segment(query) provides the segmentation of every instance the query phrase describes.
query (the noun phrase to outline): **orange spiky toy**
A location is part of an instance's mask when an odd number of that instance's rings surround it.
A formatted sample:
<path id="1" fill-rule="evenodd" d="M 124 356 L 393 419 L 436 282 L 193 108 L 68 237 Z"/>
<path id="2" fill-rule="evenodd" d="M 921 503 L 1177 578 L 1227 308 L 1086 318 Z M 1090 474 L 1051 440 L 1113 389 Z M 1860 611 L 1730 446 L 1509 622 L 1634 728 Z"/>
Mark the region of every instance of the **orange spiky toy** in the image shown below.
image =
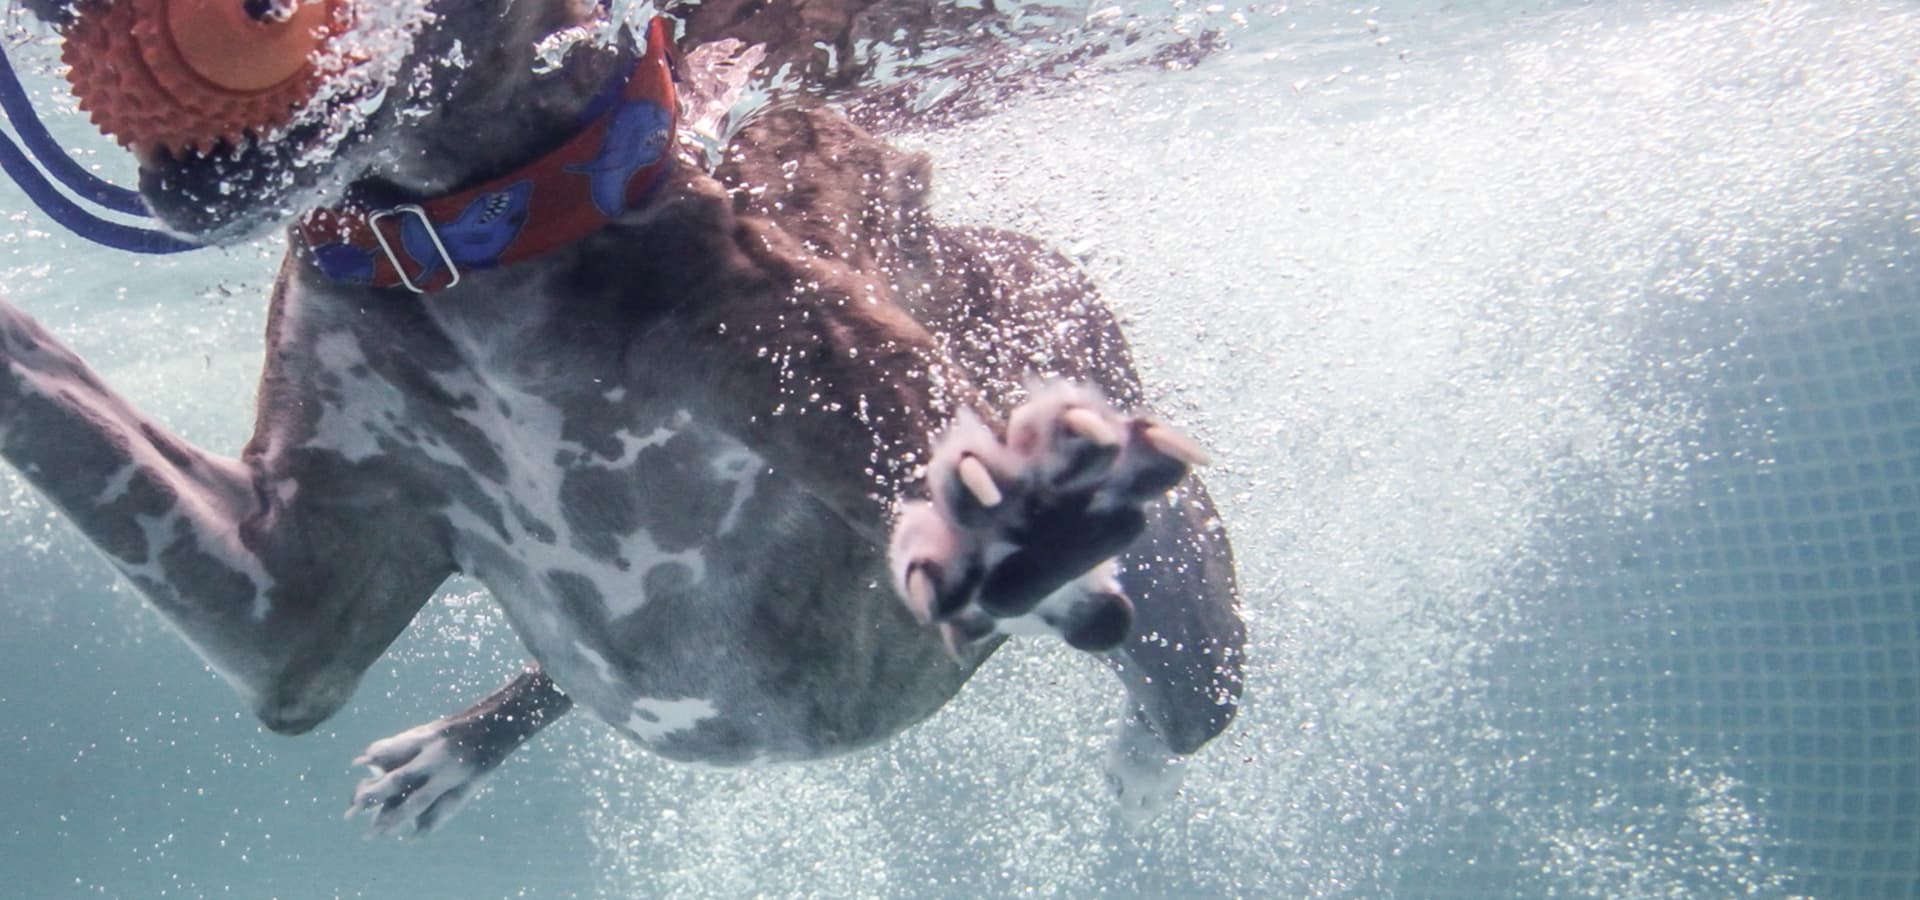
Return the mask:
<path id="1" fill-rule="evenodd" d="M 257 136 L 286 123 L 315 90 L 323 74 L 315 59 L 319 48 L 347 25 L 347 0 L 87 0 L 67 30 L 63 58 L 80 105 L 102 131 L 139 152 L 209 150 L 224 140 L 237 147 L 249 135 Z"/>

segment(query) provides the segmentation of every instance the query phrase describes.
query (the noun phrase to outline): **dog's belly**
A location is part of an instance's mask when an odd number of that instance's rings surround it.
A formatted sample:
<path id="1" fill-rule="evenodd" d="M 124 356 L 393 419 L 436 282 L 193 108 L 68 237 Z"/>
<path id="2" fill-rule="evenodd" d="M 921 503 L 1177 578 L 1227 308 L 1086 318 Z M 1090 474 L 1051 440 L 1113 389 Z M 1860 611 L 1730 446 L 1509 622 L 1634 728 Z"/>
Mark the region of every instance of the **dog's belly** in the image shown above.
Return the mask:
<path id="1" fill-rule="evenodd" d="M 488 584 L 533 655 L 577 705 L 666 756 L 725 765 L 813 758 L 882 740 L 934 710 L 957 690 L 965 676 L 912 620 L 887 586 L 881 551 L 727 435 L 705 427 L 686 411 L 672 411 L 612 434 L 602 453 L 528 440 L 530 435 L 563 433 L 559 428 L 516 428 L 499 445 L 505 450 L 522 443 L 496 500 L 505 517 L 454 510 L 462 567 Z"/>

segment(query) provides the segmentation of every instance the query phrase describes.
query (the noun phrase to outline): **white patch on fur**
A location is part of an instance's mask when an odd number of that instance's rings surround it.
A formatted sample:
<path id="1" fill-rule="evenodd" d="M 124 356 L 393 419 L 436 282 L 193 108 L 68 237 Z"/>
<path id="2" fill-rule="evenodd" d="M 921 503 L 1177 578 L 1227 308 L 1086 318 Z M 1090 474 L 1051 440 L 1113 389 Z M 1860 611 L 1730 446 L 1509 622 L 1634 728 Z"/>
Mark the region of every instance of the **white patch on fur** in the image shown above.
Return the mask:
<path id="1" fill-rule="evenodd" d="M 624 727 L 643 741 L 656 741 L 668 736 L 694 728 L 702 721 L 716 717 L 718 710 L 709 700 L 692 698 L 671 700 L 652 698 L 639 698 L 632 702 L 633 711 Z"/>
<path id="2" fill-rule="evenodd" d="M 160 584 L 169 584 L 159 560 L 160 552 L 168 545 L 168 541 L 181 517 L 176 507 L 160 515 L 136 514 L 133 518 L 136 525 L 140 528 L 145 548 L 145 562 L 138 563 L 116 558 L 117 566 L 130 577 Z"/>
<path id="3" fill-rule="evenodd" d="M 147 557 L 141 564 L 115 557 L 115 565 L 130 578 L 153 584 L 172 584 L 161 562 L 161 555 L 179 540 L 192 541 L 199 552 L 210 557 L 248 580 L 252 587 L 252 602 L 249 614 L 256 621 L 263 621 L 272 608 L 267 594 L 274 582 L 267 573 L 262 562 L 241 544 L 237 532 L 211 533 L 195 530 L 176 538 L 184 513 L 178 503 L 160 515 L 134 515 L 134 522 L 141 530 Z M 212 521 L 213 517 L 207 516 L 202 521 Z"/>
<path id="4" fill-rule="evenodd" d="M 690 581 L 696 583 L 705 579 L 706 571 L 706 558 L 700 550 L 694 549 L 671 553 L 663 551 L 648 532 L 639 531 L 619 539 L 619 555 L 631 563 L 630 571 L 638 575 L 638 579 L 628 579 L 628 573 L 610 569 L 603 570 L 604 578 L 592 578 L 592 573 L 584 573 L 598 586 L 610 622 L 637 612 L 647 601 L 644 585 L 647 573 L 663 565 L 679 565 L 688 569 Z"/>
<path id="5" fill-rule="evenodd" d="M 691 414 L 684 409 L 676 412 L 668 425 L 656 427 L 653 431 L 644 436 L 635 435 L 631 430 L 623 429 L 613 436 L 622 443 L 622 452 L 619 458 L 607 462 L 585 455 L 589 465 L 606 469 L 624 469 L 634 465 L 640 453 L 646 449 L 663 445 L 687 428 L 692 420 Z"/>
<path id="6" fill-rule="evenodd" d="M 117 502 L 125 496 L 139 470 L 139 466 L 134 463 L 128 463 L 115 472 L 92 501 L 95 506 L 105 506 Z"/>
<path id="7" fill-rule="evenodd" d="M 723 535 L 729 533 L 738 526 L 741 512 L 754 493 L 758 479 L 764 470 L 765 461 L 742 444 L 730 441 L 728 446 L 711 460 L 711 469 L 715 476 L 732 484 L 730 503 L 717 528 L 717 533 Z"/>
<path id="8" fill-rule="evenodd" d="M 583 647 L 577 637 L 580 624 L 556 613 L 557 601 L 542 575 L 562 571 L 586 580 L 602 600 L 609 621 L 632 615 L 647 603 L 647 575 L 662 565 L 682 566 L 692 582 L 705 580 L 708 560 L 699 547 L 668 553 L 647 530 L 612 536 L 614 555 L 625 564 L 591 558 L 583 549 L 587 539 L 608 536 L 576 534 L 560 501 L 569 465 L 623 469 L 637 464 L 641 453 L 697 426 L 690 412 L 681 409 L 648 433 L 618 432 L 622 452 L 616 460 L 594 455 L 581 442 L 565 439 L 565 409 L 504 379 L 482 379 L 465 370 L 435 374 L 440 387 L 453 396 L 471 395 L 482 399 L 456 412 L 489 438 L 507 471 L 503 482 L 480 479 L 477 487 L 503 511 L 516 503 L 525 515 L 508 514 L 498 523 L 459 503 L 446 511 L 459 536 L 456 555 L 476 577 L 496 588 L 495 595 L 516 621 L 536 623 L 523 638 L 554 679 L 585 709 L 616 725 L 639 715 L 629 706 L 625 675 L 603 656 Z M 674 718 L 656 723 L 639 716 L 637 735 L 662 734 L 691 725 L 693 716 L 715 714 L 703 701 L 667 701 L 688 705 L 661 708 Z M 447 465 L 466 467 L 448 448 L 421 448 Z M 487 560 L 510 558 L 514 566 L 502 572 Z M 731 500 L 744 504 L 743 489 L 736 485 Z M 551 540 L 542 540 L 537 528 L 551 529 Z"/>
<path id="9" fill-rule="evenodd" d="M 313 358 L 322 371 L 335 377 L 343 394 L 352 393 L 353 399 L 343 405 L 324 405 L 312 438 L 306 446 L 338 453 L 350 462 L 360 462 L 382 453 L 379 440 L 384 434 L 376 423 L 384 418 L 398 418 L 405 408 L 400 393 L 390 382 L 365 375 L 352 375 L 353 368 L 367 364 L 367 360 L 352 332 L 342 330 L 322 333 L 312 342 Z"/>
<path id="10" fill-rule="evenodd" d="M 602 681 L 612 685 L 621 685 L 625 682 L 614 669 L 609 661 L 601 654 L 582 641 L 575 641 L 575 648 L 595 669 Z"/>

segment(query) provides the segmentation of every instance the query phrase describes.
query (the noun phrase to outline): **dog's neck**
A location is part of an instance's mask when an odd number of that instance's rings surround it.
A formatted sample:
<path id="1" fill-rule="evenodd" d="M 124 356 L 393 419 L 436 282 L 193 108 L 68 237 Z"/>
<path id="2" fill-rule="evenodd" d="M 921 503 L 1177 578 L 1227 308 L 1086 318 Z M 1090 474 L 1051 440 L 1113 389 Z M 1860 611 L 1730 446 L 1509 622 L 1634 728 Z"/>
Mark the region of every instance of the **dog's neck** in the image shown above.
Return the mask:
<path id="1" fill-rule="evenodd" d="M 578 116 L 612 75 L 631 62 L 633 53 L 624 46 L 601 48 L 587 44 L 574 48 L 555 69 L 536 75 L 538 43 L 552 34 L 589 22 L 595 5 L 589 0 L 485 0 L 436 4 L 440 24 L 423 35 L 415 53 L 416 67 L 428 73 L 426 78 L 409 78 L 410 83 L 423 84 L 432 100 L 416 104 L 427 112 L 407 125 L 395 151 L 376 161 L 363 179 L 415 196 L 438 195 L 503 174 L 551 149 L 579 128 Z M 453 57 L 455 49 L 468 63 L 457 71 L 439 62 Z"/>
<path id="2" fill-rule="evenodd" d="M 647 26 L 644 56 L 594 96 L 590 111 L 573 104 L 574 131 L 562 132 L 531 159 L 519 160 L 505 173 L 490 165 L 479 169 L 486 181 L 436 196 L 393 197 L 394 184 L 361 184 L 359 197 L 350 194 L 345 204 L 310 212 L 296 230 L 316 267 L 339 282 L 430 293 L 458 285 L 464 268 L 487 270 L 544 258 L 597 232 L 654 192 L 672 165 L 677 103 L 674 85 L 670 27 L 665 19 L 655 19 Z M 481 143 L 475 155 L 491 155 L 495 148 Z"/>

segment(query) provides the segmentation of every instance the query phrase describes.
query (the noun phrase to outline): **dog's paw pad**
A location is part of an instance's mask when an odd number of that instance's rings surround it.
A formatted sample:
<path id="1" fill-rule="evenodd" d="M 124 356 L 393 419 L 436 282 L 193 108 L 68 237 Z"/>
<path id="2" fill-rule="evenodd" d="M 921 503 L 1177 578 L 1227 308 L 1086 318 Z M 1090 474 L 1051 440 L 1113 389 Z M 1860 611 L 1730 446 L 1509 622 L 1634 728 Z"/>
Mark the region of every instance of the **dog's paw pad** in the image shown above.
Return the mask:
<path id="1" fill-rule="evenodd" d="M 1092 591 L 1070 601 L 1065 615 L 1057 626 L 1061 639 L 1076 649 L 1091 652 L 1104 652 L 1115 648 L 1125 641 L 1132 629 L 1133 605 L 1125 595 L 1116 591 Z"/>
<path id="2" fill-rule="evenodd" d="M 1040 388 L 1010 415 L 1004 441 L 976 417 L 964 413 L 937 439 L 927 473 L 930 499 L 904 506 L 891 540 L 890 559 L 897 591 L 913 614 L 924 623 L 941 623 L 950 648 L 995 633 L 1051 633 L 1084 650 L 1107 650 L 1123 642 L 1131 628 L 1132 609 L 1108 563 L 1145 529 L 1141 507 L 1180 482 L 1192 466 L 1205 463 L 1205 454 L 1190 440 L 1163 424 L 1118 413 L 1095 390 L 1058 382 Z"/>

